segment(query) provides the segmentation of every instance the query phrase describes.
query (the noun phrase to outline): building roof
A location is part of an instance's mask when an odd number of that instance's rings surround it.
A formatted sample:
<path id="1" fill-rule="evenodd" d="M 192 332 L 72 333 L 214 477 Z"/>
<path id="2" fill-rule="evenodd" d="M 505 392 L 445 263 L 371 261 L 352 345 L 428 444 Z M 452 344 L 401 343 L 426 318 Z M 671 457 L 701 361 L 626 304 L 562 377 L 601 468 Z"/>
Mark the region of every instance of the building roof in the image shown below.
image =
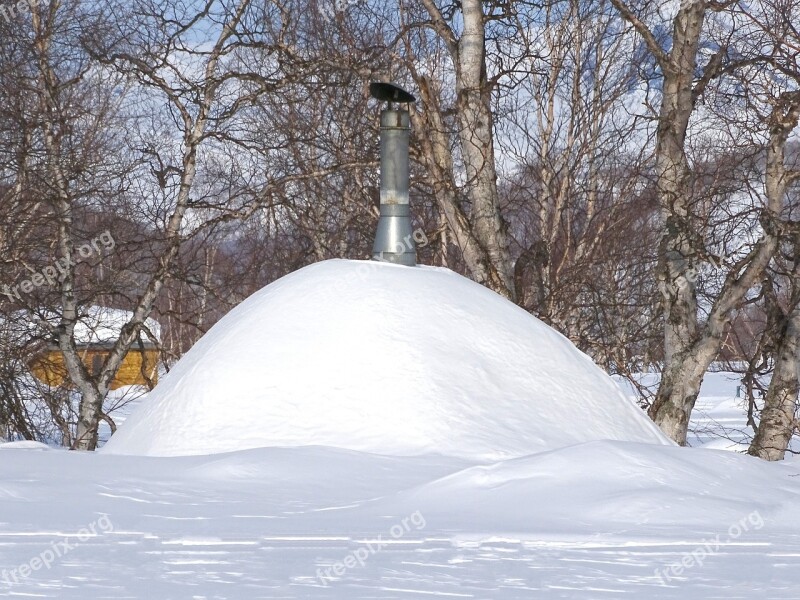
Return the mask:
<path id="1" fill-rule="evenodd" d="M 75 328 L 75 341 L 78 346 L 109 346 L 117 340 L 122 328 L 133 316 L 132 312 L 120 309 L 98 306 L 83 307 Z M 49 336 L 43 320 L 55 325 L 61 320 L 61 313 L 48 309 L 43 309 L 34 314 L 27 311 L 18 311 L 7 317 L 0 315 L 0 324 L 6 336 L 13 338 L 21 344 L 33 339 L 44 339 Z M 149 317 L 144 324 L 156 340 L 161 340 L 160 323 Z M 154 346 L 152 340 L 144 333 L 143 338 L 146 346 Z"/>

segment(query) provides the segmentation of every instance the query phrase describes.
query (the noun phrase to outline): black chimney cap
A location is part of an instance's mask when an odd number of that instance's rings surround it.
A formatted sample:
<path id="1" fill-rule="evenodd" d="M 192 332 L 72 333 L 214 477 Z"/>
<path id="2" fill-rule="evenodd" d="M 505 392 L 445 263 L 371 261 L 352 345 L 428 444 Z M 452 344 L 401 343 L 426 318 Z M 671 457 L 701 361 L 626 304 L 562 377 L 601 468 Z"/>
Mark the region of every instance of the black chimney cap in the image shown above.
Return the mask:
<path id="1" fill-rule="evenodd" d="M 372 97 L 381 101 L 403 103 L 411 103 L 416 101 L 416 98 L 411 94 L 395 84 L 384 82 L 370 82 L 370 93 Z"/>

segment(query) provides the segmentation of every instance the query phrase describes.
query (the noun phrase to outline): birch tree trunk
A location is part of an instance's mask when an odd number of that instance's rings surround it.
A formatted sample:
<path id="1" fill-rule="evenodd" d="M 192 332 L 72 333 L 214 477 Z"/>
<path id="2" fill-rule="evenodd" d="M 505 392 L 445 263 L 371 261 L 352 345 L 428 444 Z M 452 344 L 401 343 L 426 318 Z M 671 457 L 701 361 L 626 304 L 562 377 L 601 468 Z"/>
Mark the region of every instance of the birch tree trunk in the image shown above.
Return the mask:
<path id="1" fill-rule="evenodd" d="M 798 425 L 797 416 L 799 383 L 798 372 L 800 365 L 800 302 L 796 302 L 794 308 L 788 316 L 777 354 L 771 381 L 766 395 L 757 430 L 748 450 L 748 454 L 770 461 L 778 461 L 783 459 L 795 429 Z"/>
<path id="2" fill-rule="evenodd" d="M 416 117 L 415 124 L 431 141 L 423 141 L 422 148 L 430 170 L 438 180 L 434 185 L 437 200 L 474 279 L 510 299 L 515 300 L 514 275 L 504 223 L 500 211 L 495 160 L 494 133 L 494 120 L 491 108 L 492 88 L 487 76 L 485 28 L 485 18 L 481 0 L 466 0 L 460 4 L 464 27 L 459 38 L 432 0 L 421 0 L 432 21 L 432 26 L 446 45 L 455 70 L 456 111 L 459 145 L 465 169 L 466 180 L 464 188 L 471 209 L 465 211 L 460 205 L 448 135 L 445 129 L 439 104 L 430 81 L 416 72 L 413 64 L 409 66 L 419 86 L 426 114 Z"/>
<path id="3" fill-rule="evenodd" d="M 793 294 L 793 307 L 786 319 L 785 328 L 779 337 L 774 369 L 755 436 L 748 451 L 751 455 L 772 461 L 782 460 L 797 425 L 796 419 L 799 384 L 798 373 L 800 366 L 800 254 L 800 236 L 796 232 L 793 240 L 794 248 L 794 263 L 790 277 Z M 787 170 L 785 163 L 785 151 L 788 138 L 800 120 L 800 92 L 789 92 L 782 95 L 772 113 L 770 139 L 767 158 L 767 186 L 769 194 L 783 197 L 790 182 L 800 178 L 800 172 Z"/>
<path id="4" fill-rule="evenodd" d="M 461 147 L 466 169 L 468 192 L 472 207 L 471 218 L 477 240 L 488 256 L 488 262 L 491 267 L 489 284 L 492 288 L 513 300 L 514 294 L 513 266 L 510 259 L 504 225 L 500 213 L 495 162 L 494 135 L 494 121 L 491 106 L 492 91 L 487 79 L 484 15 L 481 0 L 465 0 L 462 4 L 464 27 L 454 59 L 457 65 L 456 76 L 457 109 L 459 118 Z"/>
<path id="5" fill-rule="evenodd" d="M 620 0 L 611 1 L 639 33 L 658 62 L 663 74 L 663 85 L 657 132 L 656 153 L 656 189 L 662 214 L 663 232 L 659 250 L 659 282 L 665 319 L 664 344 L 664 368 L 661 384 L 649 414 L 669 437 L 681 444 L 685 444 L 689 415 L 694 405 L 705 368 L 705 364 L 713 359 L 713 345 L 706 343 L 703 348 L 692 348 L 697 336 L 697 297 L 693 278 L 686 276 L 697 257 L 692 243 L 689 201 L 689 186 L 690 170 L 684 149 L 688 124 L 694 109 L 693 85 L 697 63 L 697 54 L 706 11 L 706 2 L 682 3 L 673 23 L 672 51 L 668 54 L 662 49 L 651 30 Z"/>
<path id="6" fill-rule="evenodd" d="M 140 75 L 165 94 L 181 118 L 183 127 L 183 153 L 180 175 L 179 189 L 174 207 L 167 221 L 164 234 L 166 246 L 158 265 L 138 299 L 131 319 L 126 323 L 105 360 L 95 381 L 91 382 L 94 393 L 79 383 L 83 393 L 77 430 L 76 449 L 91 450 L 96 449 L 98 428 L 102 412 L 102 403 L 126 355 L 138 337 L 163 287 L 183 241 L 181 232 L 197 171 L 197 154 L 205 135 L 207 125 L 221 81 L 217 69 L 220 58 L 226 50 L 226 44 L 233 35 L 240 20 L 250 4 L 250 0 L 239 0 L 235 8 L 222 25 L 220 33 L 204 63 L 202 84 L 199 90 L 196 112 L 192 110 L 157 72 L 134 57 L 121 55 L 112 57 L 112 61 L 127 63 L 140 71 Z M 84 378 L 82 373 L 76 372 L 79 381 Z"/>
<path id="7" fill-rule="evenodd" d="M 72 191 L 62 155 L 63 134 L 69 127 L 67 112 L 58 102 L 65 91 L 51 63 L 51 51 L 60 3 L 56 0 L 48 3 L 32 6 L 31 21 L 34 34 L 33 50 L 36 58 L 37 76 L 36 91 L 40 112 L 43 116 L 41 126 L 45 157 L 45 176 L 49 185 L 56 214 L 58 253 L 68 266 L 64 271 L 60 287 L 62 308 L 61 322 L 55 333 L 55 338 L 64 358 L 65 368 L 81 397 L 79 408 L 75 446 L 87 449 L 94 449 L 93 437 L 88 434 L 88 428 L 100 418 L 93 416 L 91 408 L 102 403 L 103 394 L 83 363 L 75 343 L 74 331 L 78 318 L 78 303 L 75 292 L 75 270 L 71 260 L 74 255 L 73 228 L 73 204 Z"/>
<path id="8" fill-rule="evenodd" d="M 693 273 L 696 266 L 707 258 L 702 238 L 698 240 L 697 227 L 691 208 L 691 169 L 685 151 L 687 129 L 700 91 L 718 74 L 724 48 L 705 66 L 703 74 L 697 78 L 697 57 L 707 11 L 723 9 L 728 4 L 702 1 L 682 1 L 673 22 L 670 52 L 664 51 L 651 29 L 621 0 L 612 0 L 613 4 L 641 36 L 658 63 L 663 75 L 661 102 L 658 118 L 656 149 L 656 191 L 662 215 L 663 232 L 660 244 L 658 276 L 664 311 L 664 366 L 661 383 L 648 414 L 670 438 L 682 445 L 686 445 L 689 421 L 705 372 L 719 351 L 733 313 L 749 290 L 761 277 L 777 246 L 775 222 L 780 215 L 783 197 L 770 192 L 767 185 L 768 205 L 761 220 L 764 235 L 747 256 L 731 269 L 713 303 L 709 316 L 704 323 L 699 322 L 697 296 Z"/>

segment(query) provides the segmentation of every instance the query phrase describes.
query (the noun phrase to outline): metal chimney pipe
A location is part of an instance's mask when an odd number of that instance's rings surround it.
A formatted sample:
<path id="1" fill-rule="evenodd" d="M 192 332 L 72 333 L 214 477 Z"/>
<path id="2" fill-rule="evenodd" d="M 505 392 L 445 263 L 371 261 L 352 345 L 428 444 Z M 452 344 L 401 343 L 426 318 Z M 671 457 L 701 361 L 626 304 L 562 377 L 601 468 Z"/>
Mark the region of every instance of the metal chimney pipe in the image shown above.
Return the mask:
<path id="1" fill-rule="evenodd" d="M 388 107 L 381 112 L 380 142 L 381 156 L 380 179 L 380 215 L 373 248 L 373 259 L 408 266 L 416 266 L 416 248 L 411 225 L 409 198 L 409 154 L 410 116 L 408 110 L 393 106 L 393 102 L 414 102 L 414 97 L 400 88 L 389 83 L 374 83 L 369 87 L 373 97 L 390 102 Z"/>

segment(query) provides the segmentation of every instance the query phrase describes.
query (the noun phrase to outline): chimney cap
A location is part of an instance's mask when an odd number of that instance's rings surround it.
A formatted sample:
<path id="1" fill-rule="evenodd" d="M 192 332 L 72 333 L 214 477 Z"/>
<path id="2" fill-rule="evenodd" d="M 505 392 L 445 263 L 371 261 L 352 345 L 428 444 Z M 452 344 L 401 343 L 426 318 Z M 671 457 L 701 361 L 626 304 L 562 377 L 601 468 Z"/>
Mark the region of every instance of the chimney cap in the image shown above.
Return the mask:
<path id="1" fill-rule="evenodd" d="M 370 82 L 370 93 L 372 97 L 378 100 L 389 102 L 406 103 L 411 103 L 417 101 L 413 95 L 402 88 L 394 84 L 386 82 Z"/>

